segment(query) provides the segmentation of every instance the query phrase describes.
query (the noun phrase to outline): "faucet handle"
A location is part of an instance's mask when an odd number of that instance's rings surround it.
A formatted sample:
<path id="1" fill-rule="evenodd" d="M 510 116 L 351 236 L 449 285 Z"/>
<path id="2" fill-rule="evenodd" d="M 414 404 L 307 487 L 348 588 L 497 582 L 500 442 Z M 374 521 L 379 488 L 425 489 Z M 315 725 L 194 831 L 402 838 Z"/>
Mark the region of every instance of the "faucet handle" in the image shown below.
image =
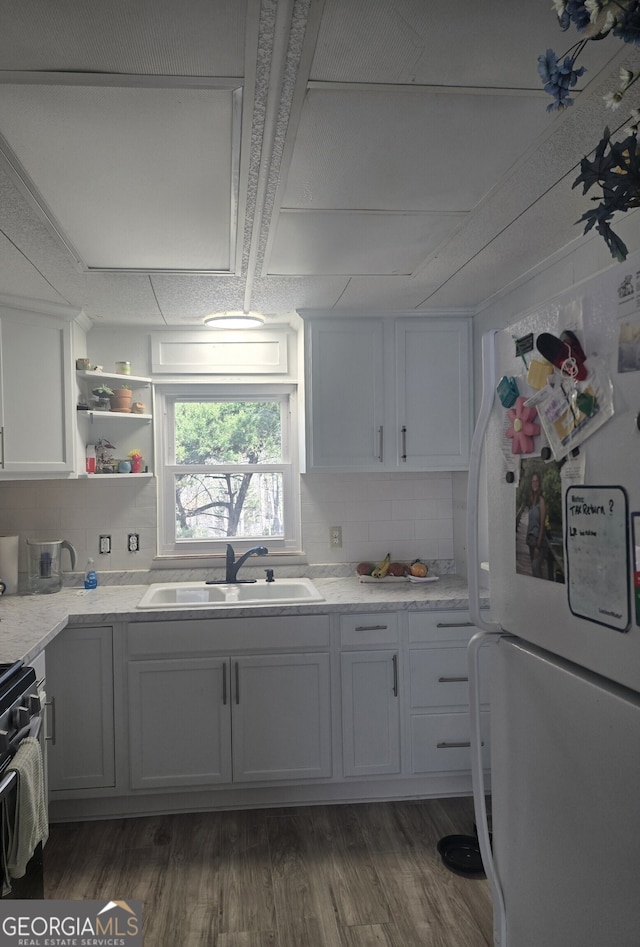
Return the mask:
<path id="1" fill-rule="evenodd" d="M 266 574 L 266 581 L 267 583 L 271 583 L 275 581 L 274 576 L 274 570 L 271 568 L 265 570 Z"/>

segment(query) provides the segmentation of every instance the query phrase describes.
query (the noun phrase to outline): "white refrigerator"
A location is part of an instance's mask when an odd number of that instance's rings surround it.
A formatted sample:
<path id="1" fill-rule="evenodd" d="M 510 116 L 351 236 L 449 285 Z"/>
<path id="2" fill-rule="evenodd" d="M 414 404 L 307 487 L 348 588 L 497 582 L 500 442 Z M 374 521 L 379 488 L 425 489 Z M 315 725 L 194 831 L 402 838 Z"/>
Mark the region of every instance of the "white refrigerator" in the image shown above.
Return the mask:
<path id="1" fill-rule="evenodd" d="M 638 947 L 640 942 L 640 588 L 640 467 L 640 284 L 639 261 L 634 259 L 578 292 L 542 307 L 512 327 L 487 334 L 483 340 L 483 398 L 473 442 L 468 495 L 468 568 L 472 621 L 482 629 L 469 645 L 474 797 L 480 846 L 494 901 L 494 947 Z M 485 648 L 491 649 L 491 777 L 485 786 L 480 757 L 478 655 Z M 579 381 L 575 364 L 560 358 L 552 370 L 537 346 L 542 332 L 559 339 L 567 329 L 570 333 L 557 352 L 575 354 L 566 341 L 576 340 L 585 359 Z M 480 608 L 483 512 L 487 536 L 490 612 Z M 491 837 L 486 828 L 486 798 L 490 796 Z M 507 407 L 517 388 L 520 402 Z M 540 541 L 539 520 L 544 520 L 545 535 Z"/>

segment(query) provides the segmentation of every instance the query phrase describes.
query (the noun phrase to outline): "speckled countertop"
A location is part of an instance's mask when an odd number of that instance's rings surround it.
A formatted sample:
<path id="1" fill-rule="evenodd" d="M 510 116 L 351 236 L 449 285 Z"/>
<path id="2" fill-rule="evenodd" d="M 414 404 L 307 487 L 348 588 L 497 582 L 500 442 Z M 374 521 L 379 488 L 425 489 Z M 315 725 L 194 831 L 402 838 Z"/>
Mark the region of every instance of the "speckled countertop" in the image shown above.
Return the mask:
<path id="1" fill-rule="evenodd" d="M 467 581 L 454 575 L 444 575 L 434 582 L 419 584 L 410 582 L 378 583 L 360 583 L 356 577 L 314 578 L 313 582 L 326 601 L 301 605 L 243 606 L 156 610 L 142 610 L 137 607 L 148 585 L 101 586 L 94 590 L 66 588 L 56 594 L 29 596 L 5 596 L 0 599 L 0 663 L 22 659 L 28 663 L 68 624 L 107 624 L 119 621 L 150 621 L 223 617 L 244 617 L 260 615 L 309 614 L 371 610 L 377 611 L 451 609 L 466 609 L 468 605 Z"/>

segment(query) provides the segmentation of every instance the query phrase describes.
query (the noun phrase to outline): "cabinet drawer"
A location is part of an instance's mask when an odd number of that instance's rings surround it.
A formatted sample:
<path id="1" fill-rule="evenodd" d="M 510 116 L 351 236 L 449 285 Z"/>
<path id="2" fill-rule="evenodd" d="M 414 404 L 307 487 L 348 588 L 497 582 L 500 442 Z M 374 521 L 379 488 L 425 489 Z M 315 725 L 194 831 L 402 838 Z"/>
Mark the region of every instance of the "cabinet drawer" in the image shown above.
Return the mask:
<path id="1" fill-rule="evenodd" d="M 328 648 L 330 641 L 329 620 L 327 615 L 299 616 L 252 618 L 207 618 L 203 619 L 130 623 L 128 627 L 128 652 L 130 657 L 152 657 L 209 653 L 226 653 L 246 650 L 257 651 L 285 648 L 299 650 L 310 648 Z"/>
<path id="2" fill-rule="evenodd" d="M 468 706 L 469 700 L 467 657 L 467 649 L 463 647 L 410 649 L 410 709 L 422 709 L 461 705 Z M 485 648 L 480 653 L 480 702 L 486 704 L 489 700 L 490 685 L 489 651 Z"/>
<path id="3" fill-rule="evenodd" d="M 420 774 L 438 772 L 450 772 L 469 771 L 471 767 L 470 744 L 470 719 L 467 713 L 415 715 L 411 717 L 412 774 Z M 489 713 L 481 714 L 481 728 L 483 743 L 483 768 L 488 769 L 490 765 L 489 734 Z"/>
<path id="4" fill-rule="evenodd" d="M 364 613 L 341 615 L 340 624 L 341 646 L 346 647 L 352 647 L 360 645 L 368 647 L 377 645 L 384 646 L 398 644 L 398 621 L 397 614 L 393 612 L 378 612 L 376 613 Z"/>
<path id="5" fill-rule="evenodd" d="M 440 611 L 413 613 L 409 612 L 409 643 L 412 644 L 463 641 L 467 641 L 477 629 L 470 621 L 468 613 L 464 610 L 444 612 Z"/>

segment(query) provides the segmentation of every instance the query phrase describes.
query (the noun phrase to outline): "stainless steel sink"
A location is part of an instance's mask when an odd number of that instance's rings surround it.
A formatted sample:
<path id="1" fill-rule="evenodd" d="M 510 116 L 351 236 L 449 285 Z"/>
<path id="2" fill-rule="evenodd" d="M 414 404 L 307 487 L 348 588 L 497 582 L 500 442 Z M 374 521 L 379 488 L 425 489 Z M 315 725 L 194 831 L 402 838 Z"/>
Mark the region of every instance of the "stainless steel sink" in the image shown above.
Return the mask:
<path id="1" fill-rule="evenodd" d="M 151 584 L 136 607 L 143 609 L 188 609 L 261 605 L 300 604 L 324 601 L 324 598 L 308 578 L 279 579 L 269 583 L 264 581 L 248 584 L 222 584 L 208 585 L 202 582 L 164 583 Z"/>

